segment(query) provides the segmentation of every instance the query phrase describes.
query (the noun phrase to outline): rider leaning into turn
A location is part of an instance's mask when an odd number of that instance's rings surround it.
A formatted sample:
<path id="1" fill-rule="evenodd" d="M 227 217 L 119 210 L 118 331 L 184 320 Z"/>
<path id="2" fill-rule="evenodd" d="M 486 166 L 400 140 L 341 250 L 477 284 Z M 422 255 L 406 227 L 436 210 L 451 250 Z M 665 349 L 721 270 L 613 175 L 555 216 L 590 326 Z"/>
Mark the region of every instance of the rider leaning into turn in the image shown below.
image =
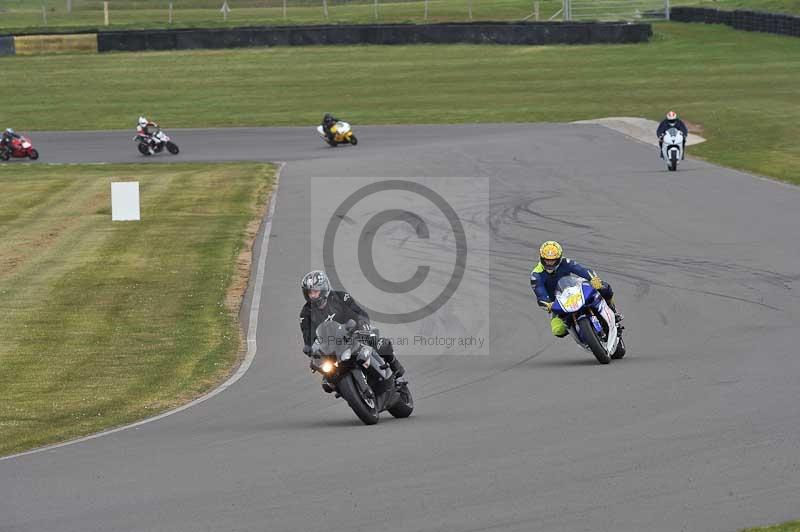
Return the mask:
<path id="1" fill-rule="evenodd" d="M 6 149 L 11 150 L 11 143 L 13 139 L 19 139 L 22 137 L 11 128 L 7 128 L 3 133 L 0 139 L 0 147 Z"/>
<path id="2" fill-rule="evenodd" d="M 303 352 L 309 356 L 313 355 L 313 345 L 316 339 L 316 329 L 322 323 L 329 320 L 344 324 L 353 319 L 360 330 L 370 331 L 370 323 L 368 314 L 356 302 L 349 293 L 341 291 L 332 291 L 328 277 L 323 271 L 316 270 L 310 272 L 304 276 L 301 282 L 301 289 L 306 302 L 300 313 L 300 326 L 304 342 Z M 373 346 L 384 361 L 389 364 L 396 377 L 402 376 L 406 371 L 394 354 L 392 343 L 388 339 L 380 338 Z M 331 392 L 323 379 L 323 387 L 326 391 Z"/>
<path id="3" fill-rule="evenodd" d="M 155 123 L 150 121 L 144 116 L 140 116 L 138 120 L 137 130 L 137 134 L 148 138 L 151 145 L 153 142 L 152 135 L 159 126 Z"/>
<path id="4" fill-rule="evenodd" d="M 323 130 L 329 141 L 332 142 L 334 138 L 334 134 L 331 130 L 331 127 L 336 124 L 339 120 L 338 118 L 334 117 L 329 113 L 325 113 L 323 118 L 322 123 Z"/>
<path id="5" fill-rule="evenodd" d="M 614 313 L 617 322 L 622 321 L 622 316 L 617 312 L 613 297 L 613 292 L 609 284 L 600 280 L 595 272 L 568 258 L 562 257 L 562 246 L 556 241 L 547 241 L 541 245 L 539 252 L 539 261 L 530 274 L 531 287 L 537 299 L 538 304 L 552 313 L 556 285 L 560 279 L 571 274 L 586 279 L 601 295 Z M 561 317 L 553 313 L 551 320 L 551 330 L 556 337 L 563 338 L 568 334 L 567 325 Z"/>
<path id="6" fill-rule="evenodd" d="M 685 159 L 685 150 L 686 140 L 688 136 L 688 129 L 684 123 L 674 111 L 669 111 L 666 116 L 666 118 L 659 123 L 656 133 L 659 141 L 659 154 L 662 159 L 663 157 L 662 149 L 663 145 L 663 137 L 668 129 L 672 128 L 676 128 L 682 132 L 684 138 L 683 143 L 682 152 Z"/>

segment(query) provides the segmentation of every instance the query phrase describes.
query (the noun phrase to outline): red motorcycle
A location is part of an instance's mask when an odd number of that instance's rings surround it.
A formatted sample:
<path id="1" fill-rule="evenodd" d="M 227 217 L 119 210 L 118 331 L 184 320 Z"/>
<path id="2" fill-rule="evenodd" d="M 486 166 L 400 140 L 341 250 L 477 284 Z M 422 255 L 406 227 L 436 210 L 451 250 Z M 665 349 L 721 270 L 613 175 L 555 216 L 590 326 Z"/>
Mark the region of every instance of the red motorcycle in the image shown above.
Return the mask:
<path id="1" fill-rule="evenodd" d="M 28 158 L 32 160 L 35 160 L 39 158 L 39 153 L 33 146 L 30 140 L 26 137 L 22 136 L 23 137 L 11 139 L 10 147 L 6 147 L 0 148 L 0 160 L 7 161 L 11 158 Z"/>

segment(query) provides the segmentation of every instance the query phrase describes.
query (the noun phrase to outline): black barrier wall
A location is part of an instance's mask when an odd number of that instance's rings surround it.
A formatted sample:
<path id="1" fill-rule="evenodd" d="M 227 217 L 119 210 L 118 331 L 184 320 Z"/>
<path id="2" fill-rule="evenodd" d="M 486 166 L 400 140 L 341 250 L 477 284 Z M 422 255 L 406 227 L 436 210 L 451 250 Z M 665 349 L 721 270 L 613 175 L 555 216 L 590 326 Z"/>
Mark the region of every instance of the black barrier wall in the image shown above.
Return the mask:
<path id="1" fill-rule="evenodd" d="M 455 23 L 420 25 L 408 24 L 382 25 L 291 26 L 279 27 L 251 27 L 227 29 L 204 29 L 115 31 L 98 33 L 98 48 L 99 52 L 215 48 L 229 48 L 263 46 L 377 44 L 381 45 L 430 43 L 439 44 L 450 43 L 539 45 L 552 44 L 598 44 L 647 42 L 652 35 L 650 24 L 595 23 L 485 23 Z"/>
<path id="2" fill-rule="evenodd" d="M 15 50 L 14 37 L 11 35 L 0 35 L 0 56 L 15 55 Z"/>
<path id="3" fill-rule="evenodd" d="M 743 10 L 727 11 L 707 8 L 675 7 L 670 10 L 670 20 L 685 22 L 696 22 L 725 24 L 741 30 L 764 32 L 786 35 L 800 36 L 800 17 L 786 14 L 772 13 Z"/>

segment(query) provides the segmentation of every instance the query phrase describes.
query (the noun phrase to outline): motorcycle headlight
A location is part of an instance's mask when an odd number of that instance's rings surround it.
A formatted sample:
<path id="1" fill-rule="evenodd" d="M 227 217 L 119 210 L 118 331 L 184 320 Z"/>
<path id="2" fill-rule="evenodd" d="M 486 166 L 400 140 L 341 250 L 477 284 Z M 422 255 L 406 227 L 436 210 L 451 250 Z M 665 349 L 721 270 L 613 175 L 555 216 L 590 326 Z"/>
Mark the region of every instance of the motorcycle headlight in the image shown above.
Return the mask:
<path id="1" fill-rule="evenodd" d="M 334 364 L 329 361 L 325 361 L 321 366 L 321 370 L 325 373 L 329 373 L 333 370 L 334 366 Z"/>

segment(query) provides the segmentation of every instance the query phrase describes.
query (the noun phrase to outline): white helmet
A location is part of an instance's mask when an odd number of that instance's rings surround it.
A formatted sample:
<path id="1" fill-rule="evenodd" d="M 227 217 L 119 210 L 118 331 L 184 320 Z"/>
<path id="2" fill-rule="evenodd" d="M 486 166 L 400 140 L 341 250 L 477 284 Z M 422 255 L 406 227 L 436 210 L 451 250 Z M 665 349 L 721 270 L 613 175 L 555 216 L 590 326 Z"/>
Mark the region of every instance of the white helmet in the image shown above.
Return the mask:
<path id="1" fill-rule="evenodd" d="M 140 116 L 138 120 L 138 122 L 139 126 L 143 127 L 147 126 L 148 122 L 148 121 L 145 117 L 141 116 Z"/>

